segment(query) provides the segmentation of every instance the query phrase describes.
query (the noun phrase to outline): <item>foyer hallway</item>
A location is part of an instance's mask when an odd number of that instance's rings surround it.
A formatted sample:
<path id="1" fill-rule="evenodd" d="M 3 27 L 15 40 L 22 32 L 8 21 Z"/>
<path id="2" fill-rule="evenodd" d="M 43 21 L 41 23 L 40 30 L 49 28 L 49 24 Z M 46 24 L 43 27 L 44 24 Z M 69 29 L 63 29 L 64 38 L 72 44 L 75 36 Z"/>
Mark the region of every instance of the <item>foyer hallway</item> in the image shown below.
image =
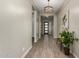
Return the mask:
<path id="1" fill-rule="evenodd" d="M 64 53 L 60 51 L 59 47 L 56 42 L 56 39 L 53 39 L 50 35 L 50 37 L 47 35 L 45 35 L 43 39 L 41 39 L 36 43 L 34 45 L 30 52 L 27 54 L 26 58 L 67 58 L 69 56 L 64 55 Z"/>
<path id="2" fill-rule="evenodd" d="M 61 33 L 68 28 L 68 31 L 70 32 L 74 32 L 73 38 L 74 36 L 74 40 L 73 44 L 70 44 L 70 52 L 75 58 L 79 58 L 79 0 L 0 0 L 0 58 L 29 58 L 27 57 L 32 58 L 32 57 L 35 58 L 69 58 L 73 56 L 68 56 L 64 55 L 63 51 L 60 50 L 60 44 L 58 44 L 56 38 L 61 38 L 59 34 Z M 44 34 L 48 34 L 51 35 L 50 37 L 46 35 L 42 38 L 42 37 Z M 67 35 L 71 36 L 69 34 Z M 64 50 L 63 47 L 62 49 Z M 51 37 L 52 36 L 54 37 Z"/>

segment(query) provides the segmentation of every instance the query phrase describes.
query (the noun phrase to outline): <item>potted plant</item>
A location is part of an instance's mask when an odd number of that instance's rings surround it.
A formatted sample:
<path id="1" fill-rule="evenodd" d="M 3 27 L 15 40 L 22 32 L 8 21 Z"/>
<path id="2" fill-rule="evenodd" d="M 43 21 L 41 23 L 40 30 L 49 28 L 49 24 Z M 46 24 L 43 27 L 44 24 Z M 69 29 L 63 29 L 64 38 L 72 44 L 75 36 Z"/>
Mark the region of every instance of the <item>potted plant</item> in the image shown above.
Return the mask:
<path id="1" fill-rule="evenodd" d="M 70 53 L 70 44 L 73 44 L 74 36 L 74 32 L 70 32 L 67 30 L 63 31 L 61 34 L 60 32 L 61 40 L 62 44 L 64 48 L 64 53 L 67 55 L 71 54 Z"/>

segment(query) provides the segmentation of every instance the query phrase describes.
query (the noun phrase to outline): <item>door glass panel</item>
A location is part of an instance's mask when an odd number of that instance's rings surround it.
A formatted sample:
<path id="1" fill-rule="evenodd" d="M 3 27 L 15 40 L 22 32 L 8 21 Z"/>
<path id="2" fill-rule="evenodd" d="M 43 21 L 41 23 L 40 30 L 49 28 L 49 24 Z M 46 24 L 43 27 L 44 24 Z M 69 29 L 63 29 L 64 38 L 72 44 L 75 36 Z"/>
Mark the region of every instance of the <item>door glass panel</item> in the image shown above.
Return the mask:
<path id="1" fill-rule="evenodd" d="M 45 31 L 45 33 L 48 33 L 48 31 Z"/>
<path id="2" fill-rule="evenodd" d="M 45 27 L 48 27 L 46 24 Z"/>
<path id="3" fill-rule="evenodd" d="M 45 28 L 45 30 L 48 30 L 48 28 Z"/>
<path id="4" fill-rule="evenodd" d="M 48 22 L 44 23 L 44 32 L 47 33 L 48 33 L 48 23 L 46 23 Z"/>

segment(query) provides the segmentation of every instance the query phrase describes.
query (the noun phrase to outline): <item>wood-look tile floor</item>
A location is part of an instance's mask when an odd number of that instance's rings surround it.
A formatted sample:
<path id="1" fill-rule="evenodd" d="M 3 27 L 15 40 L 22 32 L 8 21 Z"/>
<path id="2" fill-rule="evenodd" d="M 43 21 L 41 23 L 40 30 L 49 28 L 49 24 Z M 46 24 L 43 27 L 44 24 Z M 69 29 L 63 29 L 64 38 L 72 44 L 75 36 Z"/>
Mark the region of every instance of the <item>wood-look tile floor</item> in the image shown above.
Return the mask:
<path id="1" fill-rule="evenodd" d="M 60 51 L 60 50 L 57 44 L 56 45 L 56 40 L 51 37 L 50 37 L 47 35 L 45 35 L 43 39 L 41 39 L 36 43 L 34 44 L 32 49 L 31 50 L 27 55 L 25 58 L 68 58 L 68 56 L 64 55 L 64 53 Z"/>

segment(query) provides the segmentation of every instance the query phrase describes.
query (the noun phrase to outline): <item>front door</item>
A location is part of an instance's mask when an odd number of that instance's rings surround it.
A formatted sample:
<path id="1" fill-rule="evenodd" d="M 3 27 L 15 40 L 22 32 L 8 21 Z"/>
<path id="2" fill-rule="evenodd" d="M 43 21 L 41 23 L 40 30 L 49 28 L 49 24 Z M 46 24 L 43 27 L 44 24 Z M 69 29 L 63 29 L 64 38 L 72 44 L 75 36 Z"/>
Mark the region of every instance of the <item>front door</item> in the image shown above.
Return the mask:
<path id="1" fill-rule="evenodd" d="M 44 22 L 44 34 L 48 34 L 49 32 L 49 23 L 48 22 Z"/>

